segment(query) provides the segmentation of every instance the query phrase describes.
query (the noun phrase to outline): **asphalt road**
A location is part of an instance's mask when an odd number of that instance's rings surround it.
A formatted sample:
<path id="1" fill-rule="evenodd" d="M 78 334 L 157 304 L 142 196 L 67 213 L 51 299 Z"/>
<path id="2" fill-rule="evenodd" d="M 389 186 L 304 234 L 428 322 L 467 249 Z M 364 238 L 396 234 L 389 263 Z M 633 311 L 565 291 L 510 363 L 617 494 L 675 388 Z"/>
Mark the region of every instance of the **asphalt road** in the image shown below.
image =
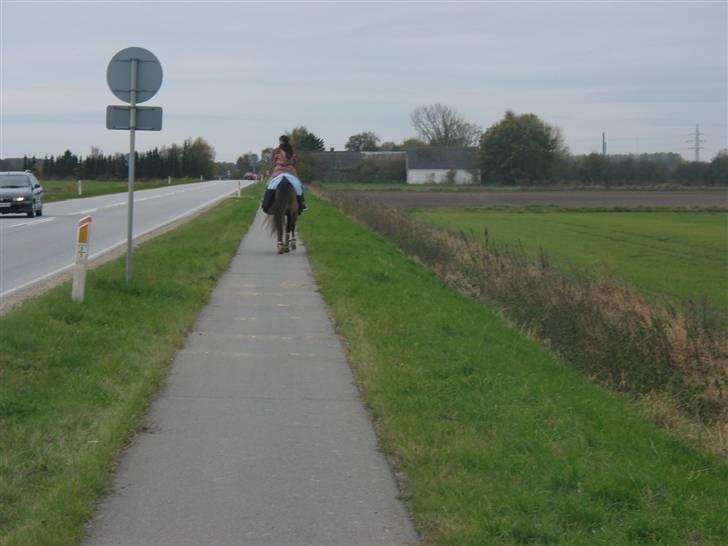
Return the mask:
<path id="1" fill-rule="evenodd" d="M 94 258 L 126 244 L 128 194 L 122 193 L 97 197 L 83 198 L 44 204 L 44 216 L 35 218 L 13 215 L 0 215 L 0 299 L 31 287 L 35 284 L 72 268 L 75 257 L 76 232 L 79 219 L 88 216 L 92 217 L 90 241 L 90 259 Z M 174 186 L 135 192 L 134 217 L 134 239 L 192 214 L 238 190 L 238 180 L 224 180 Z M 251 181 L 240 181 L 241 187 L 249 185 Z"/>

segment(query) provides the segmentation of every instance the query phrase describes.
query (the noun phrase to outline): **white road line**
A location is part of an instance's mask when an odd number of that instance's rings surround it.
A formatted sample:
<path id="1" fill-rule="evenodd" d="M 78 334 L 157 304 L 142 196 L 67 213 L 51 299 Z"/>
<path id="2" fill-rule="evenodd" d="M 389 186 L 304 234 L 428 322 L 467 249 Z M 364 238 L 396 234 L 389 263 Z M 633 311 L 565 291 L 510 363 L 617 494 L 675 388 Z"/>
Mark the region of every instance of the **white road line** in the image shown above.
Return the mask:
<path id="1" fill-rule="evenodd" d="M 231 191 L 208 201 L 184 213 L 162 222 L 142 232 L 135 234 L 134 239 L 141 237 L 166 225 L 174 222 L 192 214 L 236 192 L 238 190 L 231 190 Z M 11 294 L 22 290 L 37 283 L 69 270 L 74 267 L 74 262 L 43 275 L 21 285 L 0 293 L 0 299 Z M 126 238 L 90 255 L 88 259 L 93 260 L 127 243 Z"/>
<path id="2" fill-rule="evenodd" d="M 44 218 L 46 219 L 39 220 L 29 221 L 17 224 L 14 224 L 6 227 L 9 229 L 29 225 L 37 225 L 53 221 L 56 219 L 54 218 Z"/>
<path id="3" fill-rule="evenodd" d="M 98 208 L 93 208 L 95 209 L 91 209 L 80 211 L 75 211 L 68 214 L 72 215 L 83 214 L 87 214 L 92 213 L 98 211 Z"/>
<path id="4" fill-rule="evenodd" d="M 110 204 L 104 205 L 103 204 L 102 208 L 111 208 L 125 205 L 127 203 L 123 201 L 122 202 L 118 202 Z"/>

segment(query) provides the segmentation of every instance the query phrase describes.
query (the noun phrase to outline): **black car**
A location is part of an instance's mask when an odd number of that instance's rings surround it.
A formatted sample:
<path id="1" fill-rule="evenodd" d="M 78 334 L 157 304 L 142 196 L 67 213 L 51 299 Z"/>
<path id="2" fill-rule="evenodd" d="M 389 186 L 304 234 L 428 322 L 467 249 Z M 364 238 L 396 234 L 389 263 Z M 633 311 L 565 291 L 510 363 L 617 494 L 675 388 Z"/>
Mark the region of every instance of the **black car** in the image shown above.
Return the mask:
<path id="1" fill-rule="evenodd" d="M 25 213 L 29 217 L 42 216 L 43 212 L 43 190 L 37 178 L 30 172 L 0 172 L 0 214 L 17 213 Z"/>

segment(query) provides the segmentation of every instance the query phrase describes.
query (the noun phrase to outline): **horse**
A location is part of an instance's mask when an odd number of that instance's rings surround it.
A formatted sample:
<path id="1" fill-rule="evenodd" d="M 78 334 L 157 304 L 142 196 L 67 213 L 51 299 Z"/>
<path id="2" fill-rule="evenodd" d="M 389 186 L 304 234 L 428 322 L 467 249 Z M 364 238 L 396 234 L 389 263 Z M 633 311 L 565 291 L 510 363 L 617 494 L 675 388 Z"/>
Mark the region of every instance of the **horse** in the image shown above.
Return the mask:
<path id="1" fill-rule="evenodd" d="M 299 206 L 294 187 L 288 179 L 284 177 L 275 190 L 275 194 L 274 201 L 268 212 L 269 216 L 267 218 L 271 235 L 277 235 L 277 250 L 278 254 L 286 253 L 296 249 L 296 244 L 295 229 L 299 214 Z M 285 242 L 283 237 L 285 228 Z"/>

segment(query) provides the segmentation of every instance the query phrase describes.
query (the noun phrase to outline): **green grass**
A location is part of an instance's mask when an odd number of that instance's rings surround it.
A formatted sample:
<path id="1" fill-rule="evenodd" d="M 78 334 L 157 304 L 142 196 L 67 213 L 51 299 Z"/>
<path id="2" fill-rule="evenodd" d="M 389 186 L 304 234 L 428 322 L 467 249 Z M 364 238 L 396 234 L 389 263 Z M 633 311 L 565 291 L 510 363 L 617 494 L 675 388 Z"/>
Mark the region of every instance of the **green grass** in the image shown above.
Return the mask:
<path id="1" fill-rule="evenodd" d="M 337 332 L 345 338 L 365 402 L 374 416 L 383 449 L 405 474 L 405 497 L 427 544 L 463 546 L 546 544 L 576 545 L 697 544 L 728 544 L 728 467 L 717 459 L 694 450 L 641 417 L 638 405 L 595 385 L 534 342 L 503 323 L 494 310 L 444 287 L 441 281 L 405 257 L 394 245 L 338 213 L 330 205 L 313 199 L 315 215 L 300 225 L 315 275 L 336 322 Z"/>
<path id="2" fill-rule="evenodd" d="M 76 198 L 90 197 L 115 193 L 122 193 L 128 191 L 128 181 L 94 180 L 82 180 L 82 195 L 78 195 L 77 180 L 71 180 L 49 179 L 41 181 L 44 191 L 44 202 L 51 202 Z M 135 181 L 135 190 L 153 189 L 168 186 L 168 181 Z M 176 185 L 190 183 L 199 182 L 199 179 L 183 178 L 185 179 L 172 179 L 172 185 Z"/>
<path id="3" fill-rule="evenodd" d="M 699 301 L 705 298 L 724 311 L 728 311 L 728 213 L 719 212 L 559 212 L 499 211 L 480 209 L 414 211 L 416 219 L 483 239 L 486 227 L 490 237 L 499 243 L 520 244 L 534 255 L 541 247 L 558 264 L 568 268 L 608 271 L 632 283 L 653 299 L 665 297 L 675 302 L 692 298 Z"/>
<path id="4" fill-rule="evenodd" d="M 253 217 L 259 203 L 260 187 L 245 188 L 242 200 L 228 200 L 201 217 L 136 249 L 134 259 L 134 277 L 128 285 L 124 280 L 124 258 L 89 272 L 85 303 L 72 304 L 68 282 L 0 317 L 0 518 L 0 546 L 60 546 L 78 544 L 85 520 L 92 515 L 93 503 L 107 483 L 112 461 L 140 419 L 152 394 L 164 379 L 168 364 L 188 332 L 217 278 L 226 269 Z"/>

